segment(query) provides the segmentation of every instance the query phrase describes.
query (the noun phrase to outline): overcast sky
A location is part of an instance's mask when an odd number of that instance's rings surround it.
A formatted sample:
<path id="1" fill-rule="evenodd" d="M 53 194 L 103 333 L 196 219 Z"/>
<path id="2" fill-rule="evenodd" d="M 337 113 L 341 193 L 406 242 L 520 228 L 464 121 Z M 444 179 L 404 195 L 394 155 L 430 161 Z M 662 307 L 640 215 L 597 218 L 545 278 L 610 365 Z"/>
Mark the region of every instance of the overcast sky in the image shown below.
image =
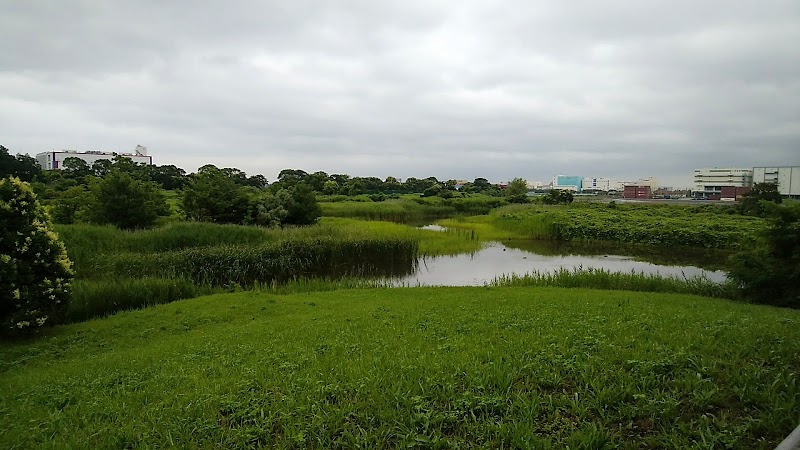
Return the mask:
<path id="1" fill-rule="evenodd" d="M 614 177 L 627 180 L 651 175 L 668 185 L 689 186 L 693 168 L 800 164 L 800 0 L 568 0 L 471 1 L 408 0 L 387 2 L 371 0 L 325 1 L 0 0 L 0 143 L 17 154 L 59 149 L 132 151 L 136 144 L 147 146 L 156 164 L 174 164 L 189 171 L 208 163 L 266 175 L 271 182 L 283 168 L 378 177 L 507 180 L 516 177 L 548 182 L 556 174 Z"/>

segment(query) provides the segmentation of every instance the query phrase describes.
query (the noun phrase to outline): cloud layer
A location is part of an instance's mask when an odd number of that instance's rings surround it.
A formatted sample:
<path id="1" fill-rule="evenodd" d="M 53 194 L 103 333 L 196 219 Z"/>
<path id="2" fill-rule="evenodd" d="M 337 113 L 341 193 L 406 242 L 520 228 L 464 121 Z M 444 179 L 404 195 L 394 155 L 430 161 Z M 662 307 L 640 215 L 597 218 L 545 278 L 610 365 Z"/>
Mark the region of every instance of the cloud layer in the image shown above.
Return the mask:
<path id="1" fill-rule="evenodd" d="M 137 144 L 147 145 L 158 164 L 175 164 L 191 171 L 208 162 L 274 178 L 283 167 L 365 176 L 428 177 L 470 179 L 480 176 L 499 181 L 517 177 L 546 181 L 555 174 L 633 178 L 653 175 L 667 183 L 688 185 L 692 169 L 709 166 L 800 165 L 800 12 L 797 0 L 618 1 L 520 1 L 498 2 L 416 0 L 401 2 L 362 1 L 222 2 L 100 1 L 52 2 L 35 0 L 0 4 L 0 143 L 14 151 L 32 153 L 59 148 L 130 150 Z"/>

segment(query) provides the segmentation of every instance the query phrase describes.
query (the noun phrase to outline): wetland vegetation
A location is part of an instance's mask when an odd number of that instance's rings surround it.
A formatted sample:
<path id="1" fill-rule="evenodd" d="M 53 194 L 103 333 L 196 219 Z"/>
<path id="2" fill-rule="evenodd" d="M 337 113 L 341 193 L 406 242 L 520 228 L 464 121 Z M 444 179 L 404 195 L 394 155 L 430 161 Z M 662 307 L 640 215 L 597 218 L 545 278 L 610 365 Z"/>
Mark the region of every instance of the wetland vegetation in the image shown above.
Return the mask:
<path id="1" fill-rule="evenodd" d="M 800 420 L 798 310 L 748 304 L 743 300 L 797 307 L 799 206 L 754 200 L 742 207 L 629 205 L 564 201 L 560 206 L 529 202 L 522 194 L 506 195 L 480 178 L 461 187 L 432 179 L 397 181 L 287 170 L 269 187 L 263 177 L 208 166 L 192 177 L 167 167 L 143 168 L 119 160 L 94 169 L 73 162 L 61 174 L 29 175 L 40 200 L 25 200 L 36 212 L 13 219 L 41 232 L 56 249 L 59 238 L 73 264 L 60 282 L 65 324 L 0 342 L 0 441 L 5 447 L 74 448 L 186 447 L 367 448 L 773 448 Z M 576 255 L 619 261 L 617 254 L 654 264 L 730 270 L 727 281 L 610 270 L 611 265 L 518 273 L 502 271 L 479 287 L 397 288 L 398 281 L 438 257 L 478 257 L 487 245 L 514 257 L 526 250 L 550 259 Z M 6 225 L 0 262 L 4 282 L 17 272 L 26 244 Z M 93 211 L 128 189 L 142 190 L 141 204 L 135 208 L 110 208 L 103 217 Z M 148 226 L 112 217 L 140 210 Z M 17 293 L 1 282 L 6 310 Z M 57 219 L 54 235 L 38 201 Z M 3 198 L 3 214 L 22 204 Z M 435 221 L 441 228 L 416 228 Z"/>

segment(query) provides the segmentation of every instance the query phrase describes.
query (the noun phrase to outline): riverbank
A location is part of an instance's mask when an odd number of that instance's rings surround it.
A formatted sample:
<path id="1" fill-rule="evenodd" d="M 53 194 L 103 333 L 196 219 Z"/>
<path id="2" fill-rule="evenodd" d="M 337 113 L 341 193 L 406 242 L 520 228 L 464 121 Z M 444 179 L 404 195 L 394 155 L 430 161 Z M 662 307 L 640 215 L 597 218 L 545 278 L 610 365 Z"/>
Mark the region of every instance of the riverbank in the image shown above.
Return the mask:
<path id="1" fill-rule="evenodd" d="M 800 312 L 685 295 L 579 289 L 527 288 L 415 288 L 411 289 L 367 289 L 280 296 L 254 292 L 208 296 L 46 330 L 34 340 L 0 343 L 0 413 L 3 425 L 0 442 L 5 448 L 112 448 L 129 446 L 326 448 L 337 447 L 551 447 L 602 448 L 605 444 L 626 448 L 772 448 L 800 422 L 800 386 L 794 381 L 800 368 Z"/>

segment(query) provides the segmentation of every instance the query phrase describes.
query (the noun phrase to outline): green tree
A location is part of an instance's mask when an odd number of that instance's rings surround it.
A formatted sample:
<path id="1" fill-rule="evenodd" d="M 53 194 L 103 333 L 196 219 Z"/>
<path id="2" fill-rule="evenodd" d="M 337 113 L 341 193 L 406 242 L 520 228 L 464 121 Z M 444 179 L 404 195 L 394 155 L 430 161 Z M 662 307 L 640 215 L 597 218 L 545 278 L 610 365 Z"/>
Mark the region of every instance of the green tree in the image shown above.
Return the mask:
<path id="1" fill-rule="evenodd" d="M 283 225 L 289 213 L 288 208 L 293 201 L 290 192 L 284 188 L 273 194 L 269 191 L 265 191 L 251 200 L 246 223 L 248 224 L 274 228 Z"/>
<path id="2" fill-rule="evenodd" d="M 507 187 L 505 191 L 505 195 L 510 203 L 527 203 L 528 201 L 527 194 L 528 190 L 527 185 L 527 181 L 521 178 L 514 178 Z"/>
<path id="3" fill-rule="evenodd" d="M 93 162 L 91 166 L 91 170 L 93 175 L 97 177 L 103 178 L 109 173 L 113 166 L 113 162 L 108 159 L 100 159 Z"/>
<path id="4" fill-rule="evenodd" d="M 572 193 L 566 190 L 551 189 L 543 198 L 543 203 L 552 205 L 559 204 L 567 204 L 571 203 L 575 199 Z"/>
<path id="5" fill-rule="evenodd" d="M 744 195 L 738 207 L 741 214 L 761 217 L 765 216 L 768 206 L 763 202 L 779 204 L 783 201 L 782 197 L 778 190 L 777 184 L 773 183 L 755 183 L 749 192 Z"/>
<path id="6" fill-rule="evenodd" d="M 74 275 L 65 248 L 51 228 L 48 217 L 28 185 L 17 178 L 0 179 L 0 334 L 10 334 L 57 323 L 63 320 L 69 297 L 70 283 Z"/>
<path id="7" fill-rule="evenodd" d="M 334 195 L 338 193 L 339 191 L 339 186 L 335 181 L 331 180 L 329 180 L 324 183 L 322 192 L 327 195 Z"/>
<path id="8" fill-rule="evenodd" d="M 163 165 L 161 166 L 155 166 L 151 168 L 151 179 L 160 185 L 164 190 L 174 190 L 183 188 L 189 180 L 184 170 L 173 165 Z"/>
<path id="9" fill-rule="evenodd" d="M 17 154 L 16 156 L 12 156 L 6 147 L 0 145 L 0 178 L 11 177 L 16 177 L 23 181 L 30 182 L 42 175 L 42 171 L 36 159 L 28 155 Z"/>
<path id="10" fill-rule="evenodd" d="M 287 224 L 300 225 L 309 225 L 315 223 L 321 216 L 321 209 L 317 202 L 316 197 L 312 188 L 306 184 L 300 183 L 290 190 L 291 202 L 286 208 L 288 213 L 283 222 Z"/>
<path id="11" fill-rule="evenodd" d="M 68 157 L 64 159 L 61 171 L 67 177 L 75 180 L 79 183 L 82 184 L 86 182 L 86 178 L 94 175 L 92 168 L 82 159 L 75 157 Z"/>
<path id="12" fill-rule="evenodd" d="M 205 221 L 219 223 L 242 223 L 246 221 L 250 202 L 244 190 L 230 177 L 223 171 L 212 165 L 205 165 L 190 177 L 190 181 L 184 189 L 182 202 L 184 211 L 187 217 L 192 220 Z"/>
<path id="13" fill-rule="evenodd" d="M 131 174 L 122 172 L 114 167 L 103 179 L 95 178 L 90 183 L 91 202 L 89 212 L 89 217 L 92 222 L 103 224 L 112 224 L 123 229 L 134 229 L 147 228 L 154 225 L 159 216 L 167 215 L 169 211 L 163 192 L 155 183 L 136 179 Z"/>

